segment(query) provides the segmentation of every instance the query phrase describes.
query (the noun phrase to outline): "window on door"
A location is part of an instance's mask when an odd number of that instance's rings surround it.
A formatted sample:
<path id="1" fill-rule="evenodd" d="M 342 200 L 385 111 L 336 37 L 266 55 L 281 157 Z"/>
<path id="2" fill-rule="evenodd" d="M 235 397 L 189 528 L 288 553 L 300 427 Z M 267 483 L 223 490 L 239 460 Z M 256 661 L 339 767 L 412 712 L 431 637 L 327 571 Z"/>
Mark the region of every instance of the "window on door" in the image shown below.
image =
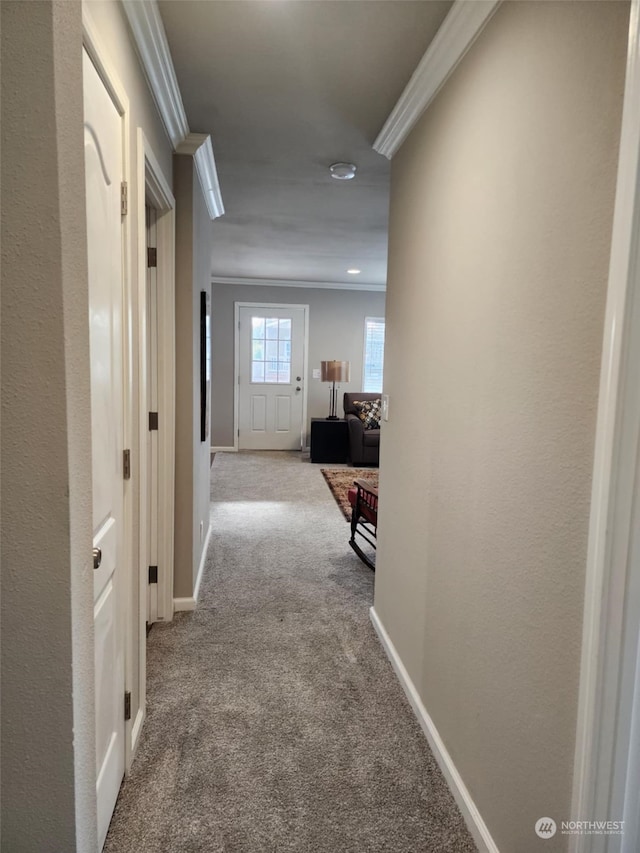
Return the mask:
<path id="1" fill-rule="evenodd" d="M 365 321 L 363 372 L 363 391 L 369 393 L 382 393 L 384 349 L 385 325 L 385 319 L 367 317 Z"/>
<path id="2" fill-rule="evenodd" d="M 251 383 L 276 384 L 289 384 L 291 371 L 291 319 L 256 317 L 252 317 L 251 362 Z"/>

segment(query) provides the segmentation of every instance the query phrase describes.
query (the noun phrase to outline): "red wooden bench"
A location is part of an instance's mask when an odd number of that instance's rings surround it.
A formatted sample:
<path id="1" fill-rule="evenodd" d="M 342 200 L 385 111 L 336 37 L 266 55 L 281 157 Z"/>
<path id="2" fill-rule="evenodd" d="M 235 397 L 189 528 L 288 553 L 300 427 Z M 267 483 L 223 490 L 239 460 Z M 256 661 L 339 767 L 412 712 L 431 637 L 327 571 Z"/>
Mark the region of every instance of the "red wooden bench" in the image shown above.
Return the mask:
<path id="1" fill-rule="evenodd" d="M 356 479 L 353 486 L 349 491 L 349 501 L 352 508 L 350 546 L 367 566 L 375 571 L 375 564 L 366 552 L 362 550 L 359 543 L 361 539 L 367 542 L 375 551 L 376 547 L 377 529 L 378 490 L 371 482 L 364 479 Z"/>

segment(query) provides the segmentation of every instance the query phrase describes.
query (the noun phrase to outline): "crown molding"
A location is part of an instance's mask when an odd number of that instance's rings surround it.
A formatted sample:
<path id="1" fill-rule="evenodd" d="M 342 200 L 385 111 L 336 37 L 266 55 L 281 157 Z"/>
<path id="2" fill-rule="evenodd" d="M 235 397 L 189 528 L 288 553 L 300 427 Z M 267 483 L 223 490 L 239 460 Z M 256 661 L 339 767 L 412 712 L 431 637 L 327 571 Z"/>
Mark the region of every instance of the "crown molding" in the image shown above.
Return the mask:
<path id="1" fill-rule="evenodd" d="M 194 157 L 197 172 L 209 214 L 212 220 L 223 215 L 225 211 L 218 180 L 211 138 L 208 134 L 189 133 L 185 139 L 176 147 L 176 153 L 190 155 Z"/>
<path id="2" fill-rule="evenodd" d="M 381 292 L 386 292 L 386 285 L 367 283 L 328 282 L 308 280 L 273 279 L 257 277 L 255 278 L 247 277 L 218 276 L 211 275 L 211 284 L 280 287 L 310 288 L 319 289 L 332 289 L 356 291 Z"/>
<path id="3" fill-rule="evenodd" d="M 204 134 L 191 134 L 189 127 L 164 28 L 156 0 L 122 0 L 138 52 L 152 95 L 173 148 L 177 153 L 194 155 L 196 167 L 210 218 L 214 219 L 222 215 L 224 211 L 210 135 Z"/>
<path id="4" fill-rule="evenodd" d="M 164 28 L 156 0 L 121 0 L 129 22 L 148 83 L 168 135 L 174 150 L 190 132 Z"/>
<path id="5" fill-rule="evenodd" d="M 421 60 L 395 106 L 373 144 L 374 150 L 391 159 L 497 9 L 502 0 L 456 0 Z"/>

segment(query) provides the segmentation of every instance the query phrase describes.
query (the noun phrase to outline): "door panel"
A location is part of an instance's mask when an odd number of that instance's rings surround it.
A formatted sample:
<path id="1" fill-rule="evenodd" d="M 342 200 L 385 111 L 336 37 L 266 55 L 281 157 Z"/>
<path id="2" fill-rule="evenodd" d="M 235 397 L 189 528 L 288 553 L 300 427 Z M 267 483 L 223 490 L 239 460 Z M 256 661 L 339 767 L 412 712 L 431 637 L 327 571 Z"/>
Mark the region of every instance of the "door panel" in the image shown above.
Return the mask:
<path id="1" fill-rule="evenodd" d="M 275 427 L 277 432 L 290 432 L 292 426 L 291 421 L 291 397 L 280 395 L 276 397 L 276 422 Z"/>
<path id="2" fill-rule="evenodd" d="M 241 306 L 239 313 L 239 449 L 300 450 L 302 442 L 303 392 L 304 367 L 306 362 L 305 343 L 305 311 L 304 307 L 256 306 Z"/>
<path id="3" fill-rule="evenodd" d="M 122 120 L 87 54 L 83 50 L 83 71 L 88 264 L 92 434 L 93 545 L 100 558 L 94 576 L 97 801 L 99 844 L 103 846 L 124 771 L 125 760 L 124 689 L 124 645 L 120 576 L 122 572 L 123 498 L 123 347 L 122 338 L 123 292 L 120 193 L 122 174 Z"/>

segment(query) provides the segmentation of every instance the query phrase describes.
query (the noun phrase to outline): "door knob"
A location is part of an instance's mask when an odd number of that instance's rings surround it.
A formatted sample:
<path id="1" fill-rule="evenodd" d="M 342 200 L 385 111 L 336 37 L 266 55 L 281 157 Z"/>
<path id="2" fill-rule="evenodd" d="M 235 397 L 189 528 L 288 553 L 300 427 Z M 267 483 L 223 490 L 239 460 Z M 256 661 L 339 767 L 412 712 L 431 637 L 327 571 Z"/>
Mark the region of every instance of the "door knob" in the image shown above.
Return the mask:
<path id="1" fill-rule="evenodd" d="M 297 386 L 295 390 L 297 391 L 301 391 L 301 387 L 299 386 Z"/>
<path id="2" fill-rule="evenodd" d="M 94 571 L 100 567 L 102 558 L 102 553 L 100 548 L 93 548 L 93 565 Z"/>

